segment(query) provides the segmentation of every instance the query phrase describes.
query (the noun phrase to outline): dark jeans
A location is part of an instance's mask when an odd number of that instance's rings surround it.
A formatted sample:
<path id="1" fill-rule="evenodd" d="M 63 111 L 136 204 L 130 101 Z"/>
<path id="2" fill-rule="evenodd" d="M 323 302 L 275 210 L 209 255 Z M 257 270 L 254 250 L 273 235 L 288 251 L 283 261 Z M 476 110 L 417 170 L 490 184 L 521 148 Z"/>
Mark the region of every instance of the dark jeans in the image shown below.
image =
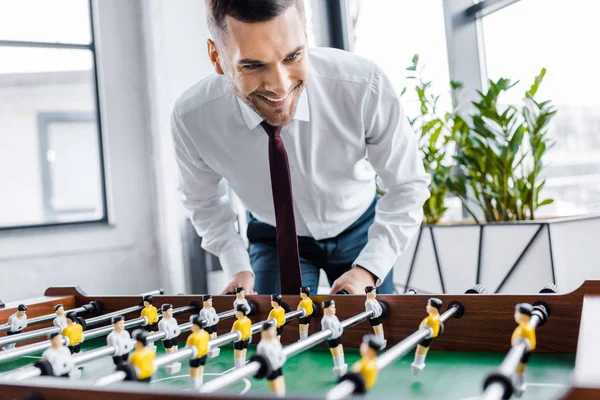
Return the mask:
<path id="1" fill-rule="evenodd" d="M 312 294 L 317 292 L 320 268 L 325 271 L 330 285 L 344 273 L 351 269 L 353 263 L 368 241 L 368 230 L 374 219 L 377 198 L 375 198 L 371 205 L 359 219 L 336 237 L 322 240 L 299 236 L 298 240 L 302 280 L 304 286 L 309 286 Z M 255 277 L 255 290 L 260 294 L 268 294 L 279 293 L 280 287 L 276 243 L 276 227 L 259 222 L 250 214 L 247 233 L 250 244 L 249 251 L 250 258 Z M 376 291 L 382 294 L 393 294 L 393 275 L 391 270 Z"/>

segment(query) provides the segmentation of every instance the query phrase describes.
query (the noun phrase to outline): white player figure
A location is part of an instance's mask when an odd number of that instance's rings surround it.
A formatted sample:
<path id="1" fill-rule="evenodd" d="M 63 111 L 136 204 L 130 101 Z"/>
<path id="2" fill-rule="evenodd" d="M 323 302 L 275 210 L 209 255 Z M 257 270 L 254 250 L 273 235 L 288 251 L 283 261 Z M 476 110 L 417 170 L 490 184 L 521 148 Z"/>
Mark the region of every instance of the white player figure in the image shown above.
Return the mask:
<path id="1" fill-rule="evenodd" d="M 173 304 L 162 304 L 162 318 L 158 324 L 159 331 L 165 332 L 165 336 L 162 340 L 166 353 L 172 353 L 178 351 L 177 337 L 181 334 L 181 329 L 178 324 L 177 320 L 173 316 Z M 165 367 L 168 374 L 173 375 L 181 370 L 181 362 L 173 362 Z"/>
<path id="2" fill-rule="evenodd" d="M 63 329 L 67 327 L 68 323 L 65 316 L 65 312 L 63 304 L 58 304 L 54 306 L 54 310 L 56 314 L 56 318 L 53 321 L 53 325 L 60 328 L 61 333 Z"/>
<path id="3" fill-rule="evenodd" d="M 204 330 L 210 335 L 210 339 L 215 339 L 217 336 L 217 323 L 221 320 L 213 306 L 212 305 L 212 295 L 204 295 L 202 298 L 203 303 L 203 307 L 199 313 L 199 318 L 205 320 L 207 324 Z M 213 358 L 217 357 L 220 353 L 220 348 L 209 349 L 208 358 Z"/>
<path id="4" fill-rule="evenodd" d="M 237 309 L 238 304 L 239 305 L 244 305 L 246 308 L 246 314 L 247 316 L 250 312 L 250 306 L 245 298 L 245 289 L 242 287 L 237 287 L 235 290 L 236 299 L 233 304 L 233 309 Z"/>
<path id="5" fill-rule="evenodd" d="M 387 342 L 384 337 L 383 325 L 380 318 L 383 312 L 381 304 L 376 300 L 376 288 L 373 286 L 367 286 L 365 289 L 366 296 L 365 307 L 366 311 L 374 310 L 374 315 L 369 319 L 369 323 L 373 328 L 375 336 L 381 343 L 381 351 L 386 347 Z"/>
<path id="6" fill-rule="evenodd" d="M 115 346 L 115 352 L 112 357 L 115 365 L 118 366 L 128 360 L 129 354 L 134 349 L 134 342 L 131 338 L 130 333 L 125 328 L 125 319 L 123 315 L 112 316 L 111 322 L 113 325 L 113 331 L 107 336 L 106 340 L 108 346 Z"/>
<path id="7" fill-rule="evenodd" d="M 8 320 L 8 324 L 11 330 L 7 331 L 7 336 L 14 335 L 21 333 L 21 331 L 27 327 L 27 316 L 26 314 L 27 308 L 24 304 L 20 304 L 17 309 L 17 312 L 11 315 Z M 11 343 L 4 347 L 5 351 L 16 347 L 16 343 Z"/>
<path id="8" fill-rule="evenodd" d="M 52 368 L 52 375 L 58 377 L 64 377 L 77 379 L 81 376 L 81 371 L 75 368 L 74 359 L 71 354 L 71 353 L 67 347 L 63 345 L 63 337 L 61 333 L 55 332 L 50 335 L 51 347 L 46 350 L 42 353 L 42 363 L 47 362 Z"/>
<path id="9" fill-rule="evenodd" d="M 321 323 L 322 330 L 330 329 L 333 333 L 331 337 L 327 341 L 334 362 L 333 373 L 338 377 L 345 375 L 347 371 L 347 365 L 345 362 L 343 347 L 341 340 L 341 336 L 343 332 L 343 329 L 339 320 L 336 315 L 335 300 L 326 300 L 322 302 L 322 307 L 324 315 L 322 318 Z"/>
<path id="10" fill-rule="evenodd" d="M 281 343 L 280 342 L 277 337 L 277 328 L 273 321 L 268 320 L 263 325 L 263 329 L 261 335 L 261 341 L 258 343 L 256 353 L 264 357 L 270 365 L 270 373 L 266 377 L 269 382 L 270 389 L 277 397 L 285 397 L 285 382 L 282 372 L 282 368 L 286 360 Z"/>

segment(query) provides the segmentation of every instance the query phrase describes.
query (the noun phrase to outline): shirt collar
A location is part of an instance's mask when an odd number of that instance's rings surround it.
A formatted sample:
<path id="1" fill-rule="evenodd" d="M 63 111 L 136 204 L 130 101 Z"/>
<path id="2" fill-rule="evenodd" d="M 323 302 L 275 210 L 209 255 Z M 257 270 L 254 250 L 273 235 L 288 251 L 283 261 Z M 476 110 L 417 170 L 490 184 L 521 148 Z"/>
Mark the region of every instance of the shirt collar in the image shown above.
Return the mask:
<path id="1" fill-rule="evenodd" d="M 263 120 L 259 115 L 246 104 L 236 95 L 236 99 L 239 105 L 241 110 L 242 116 L 249 129 L 252 130 L 256 128 Z M 306 85 L 299 98 L 295 114 L 293 119 L 304 121 L 310 121 L 310 117 L 308 100 Z"/>

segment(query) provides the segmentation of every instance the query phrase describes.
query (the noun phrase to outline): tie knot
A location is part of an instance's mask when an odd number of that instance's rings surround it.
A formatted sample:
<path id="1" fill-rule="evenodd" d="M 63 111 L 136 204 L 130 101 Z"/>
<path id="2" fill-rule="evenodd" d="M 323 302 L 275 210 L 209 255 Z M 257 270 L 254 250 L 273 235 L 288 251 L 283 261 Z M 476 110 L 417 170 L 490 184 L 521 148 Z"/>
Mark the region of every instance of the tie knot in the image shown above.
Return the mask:
<path id="1" fill-rule="evenodd" d="M 281 129 L 281 126 L 273 126 L 269 124 L 265 121 L 261 121 L 261 125 L 265 131 L 269 136 L 270 137 L 278 137 L 280 133 Z"/>

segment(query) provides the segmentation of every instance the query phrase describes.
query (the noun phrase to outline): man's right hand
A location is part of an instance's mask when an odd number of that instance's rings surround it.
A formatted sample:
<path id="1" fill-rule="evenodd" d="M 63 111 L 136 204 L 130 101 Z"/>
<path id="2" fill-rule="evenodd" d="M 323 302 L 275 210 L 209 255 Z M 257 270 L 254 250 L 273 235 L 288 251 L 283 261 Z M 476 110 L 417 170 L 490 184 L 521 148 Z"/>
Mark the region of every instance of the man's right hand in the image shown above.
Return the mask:
<path id="1" fill-rule="evenodd" d="M 243 271 L 235 275 L 230 281 L 225 288 L 221 294 L 224 294 L 228 292 L 235 292 L 236 287 L 244 287 L 246 294 L 252 295 L 257 293 L 254 290 L 254 284 L 255 280 L 254 276 L 251 272 L 247 271 Z"/>

